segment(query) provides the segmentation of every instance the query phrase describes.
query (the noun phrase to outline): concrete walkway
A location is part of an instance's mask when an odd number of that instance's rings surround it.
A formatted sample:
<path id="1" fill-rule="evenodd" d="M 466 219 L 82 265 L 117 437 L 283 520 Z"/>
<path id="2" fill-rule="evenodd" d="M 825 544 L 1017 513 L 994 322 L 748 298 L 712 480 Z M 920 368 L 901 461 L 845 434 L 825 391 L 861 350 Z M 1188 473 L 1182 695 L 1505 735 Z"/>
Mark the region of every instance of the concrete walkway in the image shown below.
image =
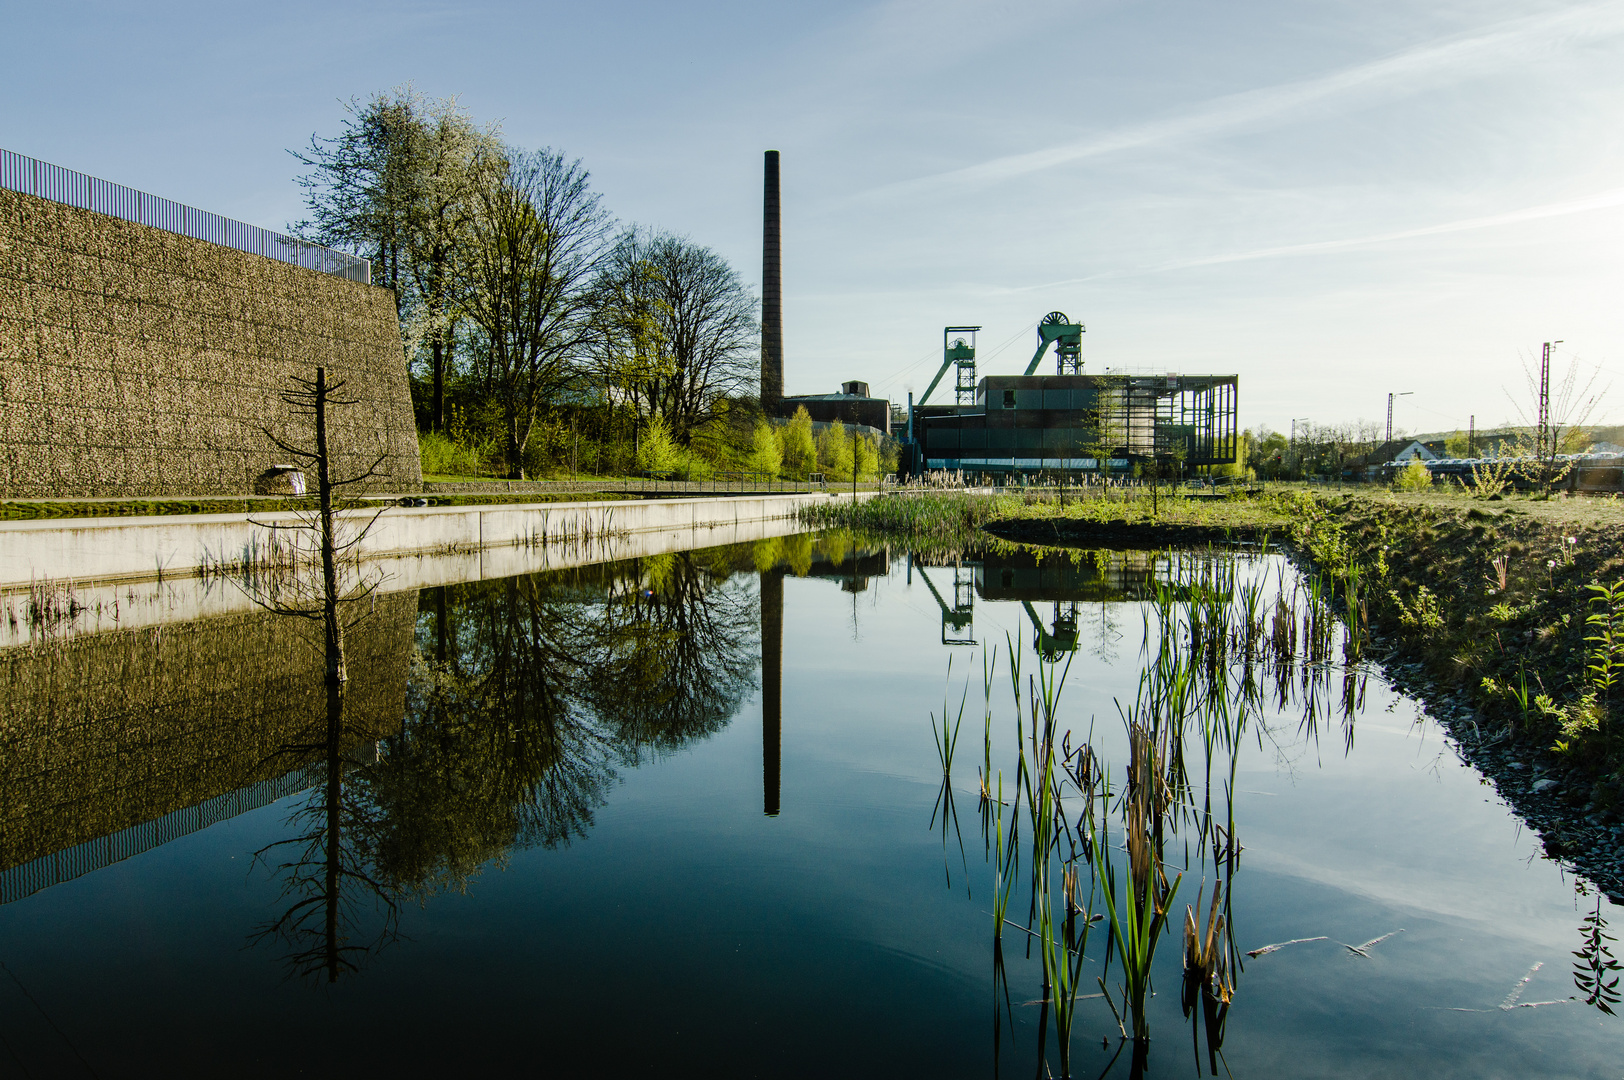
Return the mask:
<path id="1" fill-rule="evenodd" d="M 854 497 L 851 493 L 818 493 L 604 502 L 563 502 L 465 507 L 391 508 L 344 513 L 344 528 L 350 538 L 365 529 L 355 551 L 365 561 L 425 555 L 441 556 L 486 553 L 573 549 L 597 554 L 586 562 L 617 558 L 614 549 L 679 550 L 735 541 L 743 524 L 794 520 L 803 507 Z M 300 514 L 283 513 L 0 521 L 0 593 L 35 583 L 107 584 L 214 574 L 236 574 L 271 565 L 311 548 L 312 534 Z M 518 556 L 506 562 L 520 567 L 551 560 Z M 857 499 L 873 498 L 874 493 L 858 492 Z"/>

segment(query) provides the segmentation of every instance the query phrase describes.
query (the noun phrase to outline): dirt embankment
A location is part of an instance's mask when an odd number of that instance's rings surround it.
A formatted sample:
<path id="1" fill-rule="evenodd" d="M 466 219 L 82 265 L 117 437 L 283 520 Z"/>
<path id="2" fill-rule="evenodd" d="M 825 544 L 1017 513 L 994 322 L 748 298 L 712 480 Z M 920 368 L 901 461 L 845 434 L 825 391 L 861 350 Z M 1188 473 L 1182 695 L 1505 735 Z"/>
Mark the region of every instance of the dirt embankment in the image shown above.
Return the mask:
<path id="1" fill-rule="evenodd" d="M 1428 703 L 1471 760 L 1542 836 L 1548 856 L 1563 858 L 1615 896 L 1624 896 L 1624 777 L 1624 566 L 1624 535 L 1609 519 L 1618 513 L 1611 502 L 1477 502 L 1348 497 L 1318 499 L 1295 531 L 1300 550 L 1322 571 L 1346 581 L 1349 567 L 1361 575 L 1357 610 L 1368 623 L 1395 683 Z"/>

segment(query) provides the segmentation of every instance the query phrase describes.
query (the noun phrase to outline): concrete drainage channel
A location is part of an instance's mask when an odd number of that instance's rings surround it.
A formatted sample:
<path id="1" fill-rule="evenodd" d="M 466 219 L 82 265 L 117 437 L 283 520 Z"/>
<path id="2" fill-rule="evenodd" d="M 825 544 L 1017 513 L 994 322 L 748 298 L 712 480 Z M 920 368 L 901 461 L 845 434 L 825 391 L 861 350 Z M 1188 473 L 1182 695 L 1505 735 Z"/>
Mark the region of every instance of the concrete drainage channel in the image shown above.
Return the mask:
<path id="1" fill-rule="evenodd" d="M 355 549 L 365 561 L 510 549 L 516 552 L 571 547 L 583 563 L 640 555 L 647 542 L 631 543 L 634 538 L 662 538 L 654 545 L 661 551 L 733 542 L 743 524 L 795 520 L 802 507 L 827 503 L 831 499 L 871 498 L 875 493 L 811 493 L 603 502 L 563 502 L 455 507 L 403 507 L 347 512 L 342 520 L 352 536 L 372 522 Z M 110 583 L 245 572 L 283 562 L 310 548 L 310 534 L 302 514 L 280 513 L 65 519 L 0 522 L 0 591 L 28 588 L 43 582 Z M 534 559 L 504 559 L 519 574 Z"/>

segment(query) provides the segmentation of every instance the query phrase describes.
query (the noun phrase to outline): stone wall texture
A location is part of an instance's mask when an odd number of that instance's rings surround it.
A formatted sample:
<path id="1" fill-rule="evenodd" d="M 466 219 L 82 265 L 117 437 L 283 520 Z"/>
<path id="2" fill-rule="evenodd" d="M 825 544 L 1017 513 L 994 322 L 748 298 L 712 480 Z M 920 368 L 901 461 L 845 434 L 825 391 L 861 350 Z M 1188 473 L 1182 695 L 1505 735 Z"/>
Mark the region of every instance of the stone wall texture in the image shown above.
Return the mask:
<path id="1" fill-rule="evenodd" d="M 281 400 L 295 374 L 310 378 L 318 364 L 346 383 L 341 396 L 358 400 L 329 414 L 330 438 L 339 476 L 359 473 L 383 456 L 372 491 L 417 490 L 421 475 L 408 378 L 390 291 L 19 193 L 0 189 L 0 497 L 251 494 L 256 479 L 274 465 L 294 463 L 265 436 L 266 429 L 293 445 L 310 445 L 312 421 Z"/>
<path id="2" fill-rule="evenodd" d="M 202 621 L 58 640 L 41 645 L 0 650 L 0 870 L 163 816 L 303 766 L 320 756 L 308 746 L 322 741 L 326 728 L 326 704 L 319 622 L 290 616 L 255 612 Z M 352 742 L 376 739 L 401 730 L 419 595 L 414 591 L 383 596 L 347 636 L 346 732 Z"/>

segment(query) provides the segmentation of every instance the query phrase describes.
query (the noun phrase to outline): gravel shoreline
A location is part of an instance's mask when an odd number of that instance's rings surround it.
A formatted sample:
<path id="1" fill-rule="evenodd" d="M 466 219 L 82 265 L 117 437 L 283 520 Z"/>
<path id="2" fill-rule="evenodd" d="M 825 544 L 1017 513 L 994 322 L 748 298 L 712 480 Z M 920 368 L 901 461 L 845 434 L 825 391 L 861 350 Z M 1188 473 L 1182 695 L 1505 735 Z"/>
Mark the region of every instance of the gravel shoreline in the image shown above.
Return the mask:
<path id="1" fill-rule="evenodd" d="M 1613 809 L 1597 805 L 1597 796 L 1607 781 L 1566 766 L 1533 739 L 1521 738 L 1497 721 L 1480 716 L 1466 696 L 1441 687 L 1428 674 L 1423 663 L 1393 649 L 1384 658 L 1372 657 L 1391 687 L 1422 704 L 1426 715 L 1439 724 L 1461 758 L 1486 778 L 1511 809 L 1540 839 L 1545 857 L 1595 884 L 1613 903 L 1624 905 L 1624 823 Z M 1372 635 L 1373 652 L 1391 645 L 1379 635 Z"/>

